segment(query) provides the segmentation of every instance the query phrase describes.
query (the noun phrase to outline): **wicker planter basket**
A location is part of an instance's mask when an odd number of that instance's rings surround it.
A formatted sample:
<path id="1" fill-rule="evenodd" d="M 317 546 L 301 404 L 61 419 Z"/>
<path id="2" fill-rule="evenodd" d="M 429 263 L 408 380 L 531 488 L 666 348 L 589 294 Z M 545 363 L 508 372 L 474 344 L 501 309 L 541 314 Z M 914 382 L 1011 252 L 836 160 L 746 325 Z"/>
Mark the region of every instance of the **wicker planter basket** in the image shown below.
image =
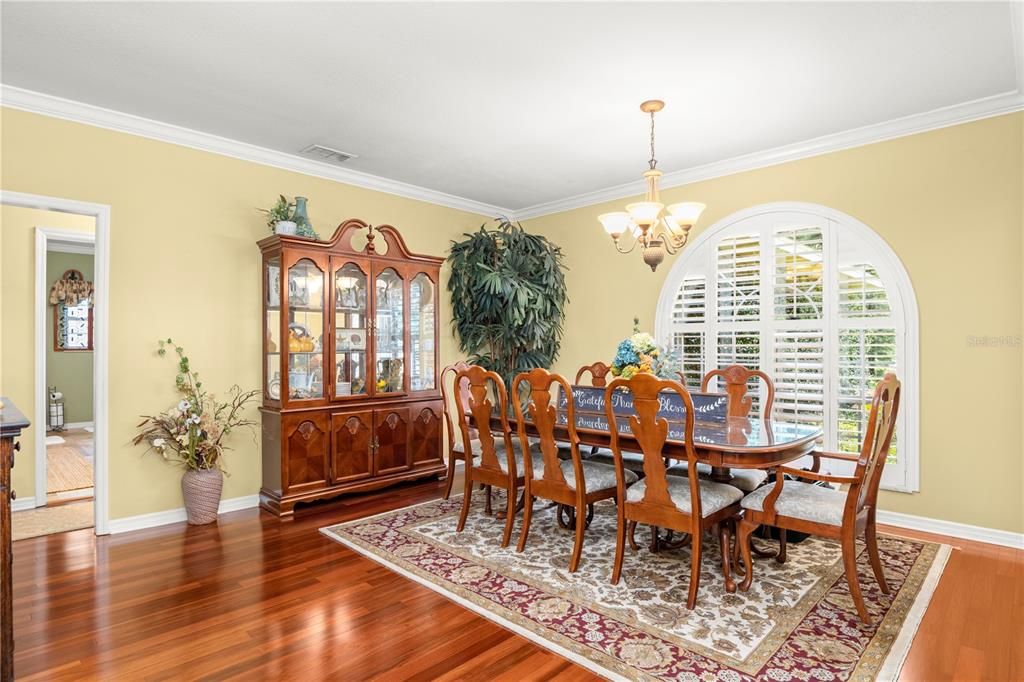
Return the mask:
<path id="1" fill-rule="evenodd" d="M 190 470 L 185 472 L 182 478 L 182 489 L 189 525 L 202 525 L 216 522 L 218 515 L 218 510 L 223 484 L 223 473 L 216 469 L 194 471 Z"/>

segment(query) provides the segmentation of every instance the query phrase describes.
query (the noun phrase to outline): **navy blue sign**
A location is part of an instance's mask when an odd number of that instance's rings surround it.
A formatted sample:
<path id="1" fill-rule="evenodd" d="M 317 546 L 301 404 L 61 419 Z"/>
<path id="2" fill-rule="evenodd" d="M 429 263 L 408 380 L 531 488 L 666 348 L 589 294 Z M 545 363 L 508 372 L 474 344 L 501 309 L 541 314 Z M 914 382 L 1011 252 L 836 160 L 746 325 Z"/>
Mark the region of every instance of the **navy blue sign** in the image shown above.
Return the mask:
<path id="1" fill-rule="evenodd" d="M 722 394 L 694 393 L 690 394 L 694 405 L 695 421 L 702 422 L 725 423 L 727 419 L 728 397 Z M 593 413 L 605 417 L 605 389 L 586 386 L 572 386 L 578 424 L 583 416 L 578 413 Z M 665 391 L 659 397 L 660 406 L 658 416 L 677 422 L 685 421 L 686 410 L 681 396 L 673 391 Z M 611 396 L 613 412 L 618 415 L 628 415 L 635 414 L 632 393 L 627 391 L 614 391 Z M 567 397 L 563 391 L 559 399 L 559 409 L 566 410 L 569 403 Z"/>

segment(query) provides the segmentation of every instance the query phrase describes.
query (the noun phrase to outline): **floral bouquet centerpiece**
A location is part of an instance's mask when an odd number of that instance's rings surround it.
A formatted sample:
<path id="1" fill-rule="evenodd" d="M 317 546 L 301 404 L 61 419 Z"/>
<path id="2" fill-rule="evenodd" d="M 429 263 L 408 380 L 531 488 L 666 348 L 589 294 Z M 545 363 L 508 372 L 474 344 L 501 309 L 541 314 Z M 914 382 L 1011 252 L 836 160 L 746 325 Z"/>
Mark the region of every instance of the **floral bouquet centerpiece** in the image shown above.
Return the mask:
<path id="1" fill-rule="evenodd" d="M 639 331 L 639 318 L 634 318 L 633 335 L 619 343 L 611 367 L 611 374 L 627 379 L 631 378 L 638 373 L 649 373 L 664 379 L 675 379 L 678 365 L 669 350 L 658 346 L 653 337 L 648 333 Z"/>
<path id="2" fill-rule="evenodd" d="M 165 460 L 182 465 L 186 470 L 181 482 L 190 524 L 211 523 L 216 518 L 223 480 L 222 456 L 226 448 L 225 439 L 235 429 L 255 426 L 256 422 L 247 418 L 244 413 L 247 405 L 259 395 L 259 391 L 245 391 L 237 386 L 230 388 L 226 402 L 220 402 L 204 389 L 198 373 L 192 370 L 182 347 L 168 339 L 159 341 L 159 355 L 165 355 L 167 345 L 173 347 L 178 357 L 178 364 L 175 384 L 182 397 L 175 407 L 156 415 L 146 415 L 138 426 L 139 431 L 132 442 L 136 445 L 144 442 Z"/>

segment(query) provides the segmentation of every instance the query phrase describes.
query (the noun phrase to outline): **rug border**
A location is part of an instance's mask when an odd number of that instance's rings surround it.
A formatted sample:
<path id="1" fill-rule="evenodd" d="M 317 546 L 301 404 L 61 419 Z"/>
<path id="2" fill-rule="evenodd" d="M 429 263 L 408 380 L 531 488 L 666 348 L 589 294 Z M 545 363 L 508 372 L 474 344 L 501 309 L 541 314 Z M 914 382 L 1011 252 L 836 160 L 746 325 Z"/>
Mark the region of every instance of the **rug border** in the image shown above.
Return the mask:
<path id="1" fill-rule="evenodd" d="M 326 537 L 391 570 L 470 610 L 480 616 L 531 641 L 543 649 L 551 651 L 607 679 L 629 682 L 629 678 L 623 676 L 548 639 L 542 637 L 496 613 L 480 607 L 438 584 L 429 581 L 331 532 L 333 529 L 354 525 L 403 510 L 435 503 L 440 499 L 433 499 L 318 528 L 318 532 Z M 938 586 L 954 547 L 946 543 L 910 538 L 893 533 L 882 533 L 899 539 L 935 544 L 938 549 L 932 564 L 901 627 L 899 635 L 890 647 L 885 659 L 875 673 L 875 680 L 897 680 L 905 662 L 924 616 Z"/>
<path id="2" fill-rule="evenodd" d="M 376 555 L 337 535 L 331 533 L 331 528 L 348 525 L 348 522 L 331 526 L 319 528 L 319 532 L 329 539 L 342 545 L 404 577 L 417 583 L 475 613 L 483 618 L 527 639 L 542 649 L 550 651 L 605 678 L 619 682 L 630 682 L 630 678 L 623 676 L 548 639 L 542 638 L 525 628 L 492 611 L 487 610 L 460 596 L 440 585 L 431 582 L 381 557 Z M 389 511 L 369 517 L 363 517 L 360 521 L 389 513 Z"/>
<path id="3" fill-rule="evenodd" d="M 911 609 L 907 614 L 898 636 L 891 646 L 888 654 L 876 674 L 876 679 L 885 680 L 897 680 L 911 648 L 924 616 L 938 586 L 953 548 L 947 543 L 934 543 L 939 546 L 939 550 L 920 589 Z"/>

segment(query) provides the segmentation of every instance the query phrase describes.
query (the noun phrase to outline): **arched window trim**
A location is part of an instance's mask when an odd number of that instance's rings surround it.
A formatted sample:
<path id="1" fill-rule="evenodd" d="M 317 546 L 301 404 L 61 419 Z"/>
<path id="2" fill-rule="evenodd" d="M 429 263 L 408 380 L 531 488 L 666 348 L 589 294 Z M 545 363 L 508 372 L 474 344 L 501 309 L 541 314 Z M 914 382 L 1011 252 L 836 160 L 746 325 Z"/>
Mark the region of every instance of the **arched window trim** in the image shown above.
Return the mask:
<path id="1" fill-rule="evenodd" d="M 832 225 L 831 230 L 843 230 L 857 238 L 871 250 L 872 263 L 887 286 L 895 288 L 890 297 L 894 322 L 903 335 L 902 354 L 899 370 L 903 391 L 898 429 L 900 434 L 899 457 L 901 466 L 887 468 L 883 488 L 904 492 L 917 492 L 919 488 L 919 316 L 915 292 L 905 266 L 887 242 L 867 225 L 847 214 L 825 206 L 801 202 L 776 202 L 750 207 L 727 216 L 699 234 L 675 261 L 662 287 L 655 316 L 655 336 L 662 341 L 669 339 L 672 332 L 672 317 L 676 294 L 685 277 L 697 269 L 707 274 L 707 319 L 711 319 L 715 272 L 707 269 L 709 254 L 714 252 L 717 241 L 739 226 L 758 218 L 769 218 L 773 214 L 803 214 L 816 220 L 828 220 Z M 834 340 L 826 343 L 826 358 L 835 363 Z M 771 290 L 764 286 L 767 282 L 762 281 L 762 298 Z M 890 468 L 901 471 L 901 475 L 893 477 Z M 834 258 L 835 239 L 831 239 L 832 253 Z M 826 292 L 830 297 L 834 292 L 827 288 Z M 837 328 L 833 320 L 830 328 Z M 833 312 L 835 304 L 828 307 Z"/>

